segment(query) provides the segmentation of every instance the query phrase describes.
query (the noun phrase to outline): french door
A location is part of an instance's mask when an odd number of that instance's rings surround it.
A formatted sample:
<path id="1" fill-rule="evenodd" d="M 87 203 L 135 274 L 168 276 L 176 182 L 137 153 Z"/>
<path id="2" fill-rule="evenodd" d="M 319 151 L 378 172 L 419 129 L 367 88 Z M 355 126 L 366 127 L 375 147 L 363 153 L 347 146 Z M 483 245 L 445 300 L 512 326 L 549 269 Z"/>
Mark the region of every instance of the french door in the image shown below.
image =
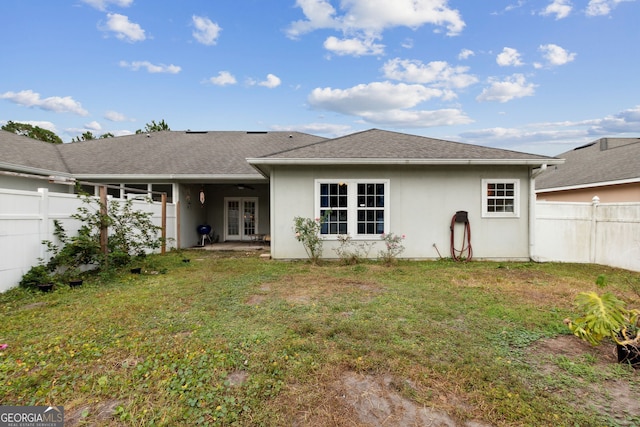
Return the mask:
<path id="1" fill-rule="evenodd" d="M 252 235 L 258 234 L 258 198 L 225 198 L 225 240 L 250 240 Z"/>

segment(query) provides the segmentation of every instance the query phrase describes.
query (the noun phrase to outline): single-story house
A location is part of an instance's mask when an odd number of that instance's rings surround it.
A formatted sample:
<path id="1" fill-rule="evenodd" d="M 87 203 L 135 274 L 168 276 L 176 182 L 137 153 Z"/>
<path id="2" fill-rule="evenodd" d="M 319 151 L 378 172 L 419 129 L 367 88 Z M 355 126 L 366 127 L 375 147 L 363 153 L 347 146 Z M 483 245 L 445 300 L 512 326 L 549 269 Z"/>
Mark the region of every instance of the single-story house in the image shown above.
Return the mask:
<path id="1" fill-rule="evenodd" d="M 325 242 L 323 257 L 337 258 L 338 235 L 350 234 L 352 241 L 370 244 L 372 258 L 383 248 L 380 235 L 387 232 L 405 236 L 403 258 L 430 259 L 449 256 L 452 233 L 455 247 L 470 230 L 474 258 L 502 260 L 529 260 L 531 253 L 535 212 L 535 176 L 546 167 L 562 164 L 563 159 L 479 146 L 375 129 L 331 139 L 298 132 L 192 132 L 166 131 L 55 145 L 1 131 L 0 136 L 0 170 L 14 175 L 0 174 L 0 187 L 29 190 L 48 185 L 51 190 L 70 192 L 70 187 L 30 179 L 28 175 L 71 177 L 81 181 L 110 184 L 109 193 L 116 197 L 126 197 L 126 187 L 167 192 L 169 201 L 178 205 L 178 246 L 192 247 L 199 242 L 198 225 L 210 224 L 220 241 L 249 240 L 258 235 L 270 235 L 272 257 L 282 259 L 306 258 L 306 253 L 293 232 L 294 217 L 314 218 L 329 215 L 322 232 Z M 468 227 L 463 230 L 453 218 L 457 211 L 467 211 Z"/>
<path id="2" fill-rule="evenodd" d="M 566 163 L 547 168 L 536 180 L 536 189 L 537 199 L 542 201 L 591 202 L 596 195 L 602 203 L 630 202 L 640 202 L 640 138 L 602 138 L 561 154 L 557 157 L 564 158 Z"/>

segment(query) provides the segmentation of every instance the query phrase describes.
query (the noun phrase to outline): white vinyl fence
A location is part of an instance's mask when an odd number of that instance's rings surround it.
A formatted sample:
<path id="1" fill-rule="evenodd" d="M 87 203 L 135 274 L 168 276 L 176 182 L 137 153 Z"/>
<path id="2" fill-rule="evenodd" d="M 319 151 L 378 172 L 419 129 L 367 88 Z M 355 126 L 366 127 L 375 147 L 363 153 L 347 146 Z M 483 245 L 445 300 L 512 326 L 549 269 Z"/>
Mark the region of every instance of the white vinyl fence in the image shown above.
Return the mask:
<path id="1" fill-rule="evenodd" d="M 24 274 L 33 266 L 38 264 L 40 259 L 46 260 L 48 255 L 42 241 L 47 240 L 55 241 L 53 234 L 54 228 L 54 220 L 59 220 L 69 236 L 74 236 L 81 224 L 71 217 L 83 203 L 76 195 L 52 192 L 42 188 L 37 191 L 27 191 L 0 189 L 0 293 L 17 285 Z M 133 201 L 133 209 L 151 213 L 154 224 L 160 226 L 162 221 L 162 209 L 160 203 L 148 203 L 144 201 Z M 167 203 L 166 238 L 176 240 L 176 211 L 175 204 Z"/>
<path id="2" fill-rule="evenodd" d="M 551 261 L 601 264 L 640 272 L 640 203 L 599 203 L 596 198 L 593 203 L 536 202 L 535 240 L 533 260 L 545 262 Z"/>

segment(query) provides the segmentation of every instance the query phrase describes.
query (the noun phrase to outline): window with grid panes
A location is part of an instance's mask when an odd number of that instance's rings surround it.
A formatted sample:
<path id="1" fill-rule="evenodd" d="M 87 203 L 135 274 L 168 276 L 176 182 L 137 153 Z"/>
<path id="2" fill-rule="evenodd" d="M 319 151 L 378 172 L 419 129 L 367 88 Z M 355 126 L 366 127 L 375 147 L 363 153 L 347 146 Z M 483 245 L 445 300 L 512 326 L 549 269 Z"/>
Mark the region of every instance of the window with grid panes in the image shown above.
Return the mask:
<path id="1" fill-rule="evenodd" d="M 321 229 L 321 234 L 346 234 L 348 231 L 348 184 L 342 183 L 320 183 L 320 217 L 326 217 Z"/>
<path id="2" fill-rule="evenodd" d="M 519 187 L 519 180 L 483 180 L 484 195 L 483 202 L 483 216 L 514 217 L 519 215 L 518 209 Z"/>
<path id="3" fill-rule="evenodd" d="M 385 185 L 382 183 L 357 183 L 357 234 L 374 234 L 378 235 L 384 233 L 385 215 Z"/>
<path id="4" fill-rule="evenodd" d="M 346 179 L 348 180 L 316 180 L 316 198 L 318 202 L 316 215 L 325 219 L 321 229 L 321 234 L 328 236 L 346 235 L 348 234 L 355 238 L 376 238 L 381 234 L 387 232 L 386 228 L 389 220 L 389 210 L 387 200 L 389 185 L 389 180 Z"/>

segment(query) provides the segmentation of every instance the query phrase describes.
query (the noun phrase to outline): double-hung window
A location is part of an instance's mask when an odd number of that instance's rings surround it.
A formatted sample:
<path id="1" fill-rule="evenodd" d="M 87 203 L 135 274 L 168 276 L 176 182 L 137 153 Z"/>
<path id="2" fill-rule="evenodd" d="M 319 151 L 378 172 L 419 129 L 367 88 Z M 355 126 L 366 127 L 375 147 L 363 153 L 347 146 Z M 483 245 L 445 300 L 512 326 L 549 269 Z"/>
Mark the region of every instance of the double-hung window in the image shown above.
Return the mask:
<path id="1" fill-rule="evenodd" d="M 348 231 L 348 190 L 349 184 L 342 182 L 337 183 L 319 183 L 320 203 L 320 217 L 325 219 L 321 230 L 321 234 L 346 234 Z"/>
<path id="2" fill-rule="evenodd" d="M 322 235 L 344 235 L 348 234 L 354 237 L 376 237 L 385 232 L 388 225 L 388 202 L 389 180 L 316 180 L 316 187 L 319 217 L 325 218 L 321 230 Z"/>
<path id="3" fill-rule="evenodd" d="M 374 234 L 379 235 L 384 233 L 385 219 L 385 183 L 357 183 L 357 234 L 362 235 L 369 235 Z"/>
<path id="4" fill-rule="evenodd" d="M 519 217 L 519 179 L 482 179 L 483 197 L 483 216 L 488 217 Z"/>

